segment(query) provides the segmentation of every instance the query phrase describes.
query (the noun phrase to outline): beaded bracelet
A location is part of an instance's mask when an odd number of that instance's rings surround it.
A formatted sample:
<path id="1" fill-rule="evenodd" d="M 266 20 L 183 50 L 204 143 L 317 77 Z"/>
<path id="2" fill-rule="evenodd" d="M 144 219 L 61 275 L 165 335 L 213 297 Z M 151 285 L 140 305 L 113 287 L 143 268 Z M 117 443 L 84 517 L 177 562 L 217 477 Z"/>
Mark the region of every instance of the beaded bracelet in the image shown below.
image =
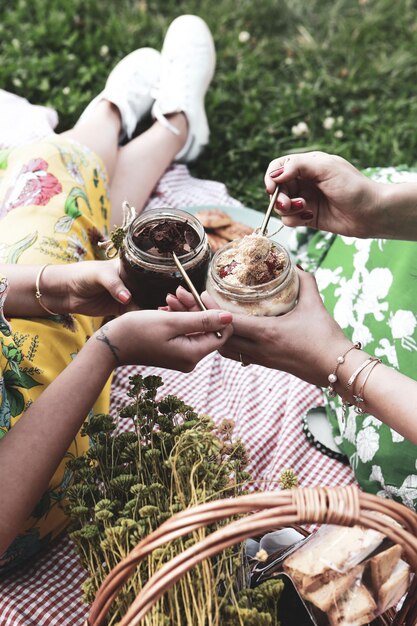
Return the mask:
<path id="1" fill-rule="evenodd" d="M 330 397 L 336 397 L 336 392 L 333 385 L 337 382 L 338 378 L 337 374 L 339 366 L 345 362 L 346 355 L 353 349 L 358 349 L 360 350 L 362 346 L 360 342 L 355 342 L 345 353 L 337 357 L 336 362 L 336 366 L 333 372 L 328 375 L 328 380 L 330 384 L 328 385 L 327 390 Z"/>
<path id="2" fill-rule="evenodd" d="M 35 292 L 35 296 L 38 301 L 39 305 L 48 313 L 54 316 L 58 315 L 59 314 L 52 311 L 41 301 L 42 295 L 40 291 L 40 281 L 43 273 L 45 269 L 49 264 L 44 264 L 40 269 L 37 275 L 35 283 L 36 288 Z"/>

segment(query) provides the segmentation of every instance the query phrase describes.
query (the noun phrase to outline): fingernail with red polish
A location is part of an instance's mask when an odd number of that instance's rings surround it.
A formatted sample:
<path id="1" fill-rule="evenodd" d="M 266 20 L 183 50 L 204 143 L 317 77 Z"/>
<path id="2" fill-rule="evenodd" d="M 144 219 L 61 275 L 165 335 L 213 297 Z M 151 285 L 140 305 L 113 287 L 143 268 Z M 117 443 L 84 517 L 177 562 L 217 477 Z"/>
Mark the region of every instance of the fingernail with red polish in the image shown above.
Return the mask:
<path id="1" fill-rule="evenodd" d="M 219 315 L 220 322 L 224 324 L 229 324 L 232 320 L 232 316 L 230 313 L 226 312 L 221 312 Z"/>
<path id="2" fill-rule="evenodd" d="M 302 271 L 304 271 L 303 266 L 302 268 L 301 264 L 298 263 L 297 262 L 296 267 Z"/>
<path id="3" fill-rule="evenodd" d="M 273 178 L 279 177 L 284 171 L 284 167 L 281 167 L 269 173 L 269 175 Z"/>
<path id="4" fill-rule="evenodd" d="M 298 216 L 302 219 L 306 221 L 311 220 L 313 217 L 313 213 L 309 211 L 304 211 L 306 212 L 303 212 Z"/>
<path id="5" fill-rule="evenodd" d="M 131 295 L 129 291 L 127 290 L 123 290 L 118 293 L 118 297 L 120 301 L 120 302 L 125 303 L 129 302 L 131 298 Z"/>
<path id="6" fill-rule="evenodd" d="M 297 200 L 292 200 L 291 202 L 291 206 L 295 208 L 303 208 L 304 204 L 303 200 L 299 200 L 301 199 Z"/>

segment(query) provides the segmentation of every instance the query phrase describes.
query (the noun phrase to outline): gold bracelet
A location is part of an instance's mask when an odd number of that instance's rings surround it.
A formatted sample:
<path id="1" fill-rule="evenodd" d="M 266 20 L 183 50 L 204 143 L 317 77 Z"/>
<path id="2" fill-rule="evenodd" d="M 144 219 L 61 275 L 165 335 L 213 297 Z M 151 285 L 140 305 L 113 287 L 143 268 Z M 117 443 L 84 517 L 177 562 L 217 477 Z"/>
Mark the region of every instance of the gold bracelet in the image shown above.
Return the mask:
<path id="1" fill-rule="evenodd" d="M 328 380 L 330 384 L 328 385 L 327 389 L 329 397 L 334 397 L 336 394 L 333 384 L 337 382 L 338 378 L 337 374 L 339 366 L 345 362 L 346 355 L 353 349 L 358 349 L 360 350 L 362 346 L 360 342 L 355 342 L 345 353 L 337 357 L 336 361 L 336 365 L 334 371 L 328 375 Z"/>
<path id="2" fill-rule="evenodd" d="M 374 361 L 377 359 L 374 357 L 370 357 L 364 361 L 353 373 L 350 377 L 345 387 L 345 391 L 349 391 L 350 389 L 354 384 L 359 374 L 369 365 Z"/>
<path id="3" fill-rule="evenodd" d="M 363 370 L 374 362 L 378 360 L 376 357 L 370 357 L 364 361 L 353 373 L 348 380 L 344 390 L 348 392 L 352 386 L 352 395 L 356 402 L 363 402 L 363 398 L 361 397 L 355 396 L 354 391 L 354 387 L 356 380 L 359 375 Z M 345 414 L 348 407 L 353 404 L 347 400 L 342 398 L 342 403 L 343 413 Z"/>
<path id="4" fill-rule="evenodd" d="M 356 404 L 360 404 L 364 403 L 364 392 L 365 386 L 372 371 L 376 366 L 382 362 L 380 358 L 374 358 L 367 372 L 363 381 L 360 389 L 358 393 L 353 395 Z M 361 414 L 365 412 L 360 406 L 356 406 L 354 409 L 357 414 Z"/>
<path id="5" fill-rule="evenodd" d="M 40 291 L 40 281 L 43 273 L 45 269 L 48 265 L 51 265 L 48 263 L 42 266 L 39 271 L 36 278 L 35 285 L 36 289 L 35 294 L 36 299 L 37 299 L 40 306 L 48 313 L 54 316 L 60 315 L 57 313 L 52 311 L 41 301 L 42 295 Z"/>

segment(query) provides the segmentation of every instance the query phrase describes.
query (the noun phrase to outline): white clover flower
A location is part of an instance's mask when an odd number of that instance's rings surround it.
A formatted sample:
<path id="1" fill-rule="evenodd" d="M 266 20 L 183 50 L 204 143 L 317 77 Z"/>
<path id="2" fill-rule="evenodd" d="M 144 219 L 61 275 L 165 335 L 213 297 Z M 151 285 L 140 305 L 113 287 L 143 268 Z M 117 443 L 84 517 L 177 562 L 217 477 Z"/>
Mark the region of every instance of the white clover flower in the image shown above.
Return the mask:
<path id="1" fill-rule="evenodd" d="M 297 137 L 301 136 L 305 136 L 309 134 L 309 128 L 307 124 L 303 121 L 300 121 L 297 125 L 293 126 L 292 125 L 291 131 L 293 135 Z"/>
<path id="2" fill-rule="evenodd" d="M 266 550 L 264 549 L 262 549 L 258 551 L 255 556 L 255 560 L 262 562 L 266 561 L 268 558 L 268 554 Z"/>
<path id="3" fill-rule="evenodd" d="M 327 116 L 323 121 L 323 128 L 327 130 L 331 130 L 333 127 L 336 121 L 334 117 L 330 116 Z"/>
<path id="4" fill-rule="evenodd" d="M 20 87 L 22 86 L 22 82 L 20 78 L 16 77 L 12 80 L 14 86 L 16 87 Z"/>
<path id="5" fill-rule="evenodd" d="M 239 34 L 238 39 L 240 43 L 245 43 L 249 41 L 250 37 L 250 33 L 247 31 L 241 31 Z"/>
<path id="6" fill-rule="evenodd" d="M 334 136 L 337 138 L 342 138 L 344 135 L 343 131 L 340 129 L 339 129 L 335 131 Z"/>
<path id="7" fill-rule="evenodd" d="M 340 116 L 337 117 L 337 122 L 339 125 L 343 124 L 344 120 L 344 117 L 340 115 Z"/>
<path id="8" fill-rule="evenodd" d="M 62 93 L 65 95 L 69 95 L 70 91 L 71 91 L 69 86 L 65 86 L 62 90 Z"/>
<path id="9" fill-rule="evenodd" d="M 109 53 L 109 47 L 106 45 L 102 45 L 100 49 L 99 53 L 101 57 L 106 57 Z"/>
<path id="10" fill-rule="evenodd" d="M 17 38 L 13 38 L 11 42 L 12 46 L 16 49 L 20 49 L 20 42 Z"/>

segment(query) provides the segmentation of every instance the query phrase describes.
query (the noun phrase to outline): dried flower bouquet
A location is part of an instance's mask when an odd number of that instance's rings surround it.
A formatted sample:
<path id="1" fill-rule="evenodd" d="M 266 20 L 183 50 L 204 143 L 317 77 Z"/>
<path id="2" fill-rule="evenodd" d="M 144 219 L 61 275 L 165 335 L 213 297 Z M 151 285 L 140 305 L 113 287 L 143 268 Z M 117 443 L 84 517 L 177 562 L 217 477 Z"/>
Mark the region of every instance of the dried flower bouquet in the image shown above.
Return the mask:
<path id="1" fill-rule="evenodd" d="M 246 491 L 250 476 L 245 470 L 247 463 L 246 451 L 241 442 L 232 440 L 233 422 L 225 419 L 217 429 L 209 417 L 199 415 L 176 396 L 169 395 L 157 401 L 156 397 L 163 380 L 155 376 L 132 376 L 128 394 L 132 401 L 120 410 L 120 419 L 130 419 L 133 424 L 133 432 L 117 432 L 115 423 L 109 415 L 94 415 L 82 429 L 91 441 L 91 447 L 85 455 L 69 462 L 74 475 L 72 483 L 67 492 L 68 510 L 72 520 L 71 533 L 82 563 L 89 575 L 83 586 L 85 600 L 90 603 L 106 575 L 145 536 L 176 512 L 193 505 L 217 498 L 240 495 Z M 278 626 L 277 607 L 283 584 L 279 581 L 268 581 L 256 589 L 248 589 L 248 568 L 242 546 L 225 551 L 219 558 L 203 563 L 192 571 L 173 588 L 145 619 L 146 626 L 230 626 L 235 625 Z M 128 581 L 112 606 L 108 624 L 116 624 L 149 578 L 161 565 L 214 529 L 202 529 L 153 553 Z"/>

